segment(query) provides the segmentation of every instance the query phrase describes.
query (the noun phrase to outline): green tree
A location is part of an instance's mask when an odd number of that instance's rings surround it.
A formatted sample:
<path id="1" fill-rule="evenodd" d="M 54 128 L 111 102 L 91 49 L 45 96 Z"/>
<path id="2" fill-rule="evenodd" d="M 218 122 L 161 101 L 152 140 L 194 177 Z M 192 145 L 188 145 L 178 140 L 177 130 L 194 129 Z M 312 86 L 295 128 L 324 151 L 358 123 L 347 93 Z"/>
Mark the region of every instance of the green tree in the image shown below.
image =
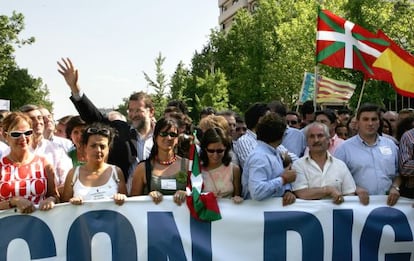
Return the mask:
<path id="1" fill-rule="evenodd" d="M 116 110 L 123 114 L 123 115 L 127 116 L 128 114 L 128 108 L 129 98 L 123 98 L 122 101 L 124 102 L 119 105 L 118 106 Z"/>
<path id="2" fill-rule="evenodd" d="M 316 5 L 310 1 L 296 1 L 292 0 L 280 1 L 263 0 L 259 2 L 259 7 L 252 15 L 243 10 L 239 12 L 235 19 L 232 27 L 227 34 L 220 32 L 213 32 L 210 38 L 215 65 L 223 71 L 229 82 L 229 101 L 237 107 L 245 109 L 246 104 L 250 104 L 257 101 L 262 101 L 266 102 L 277 99 L 282 101 L 289 105 L 293 104 L 298 97 L 304 70 L 313 70 L 314 60 L 315 19 Z"/>
<path id="3" fill-rule="evenodd" d="M 11 100 L 11 110 L 15 110 L 19 109 L 22 105 L 29 104 L 33 104 L 45 106 L 47 108 L 52 111 L 53 109 L 53 103 L 49 99 L 49 91 L 46 85 L 43 85 L 41 78 L 34 78 L 30 75 L 28 73 L 27 69 L 12 68 L 9 72 L 8 76 L 5 83 L 0 89 L 0 98 L 7 99 Z"/>
<path id="4" fill-rule="evenodd" d="M 35 78 L 28 73 L 27 69 L 22 69 L 17 66 L 14 57 L 15 48 L 34 43 L 34 37 L 23 39 L 19 38 L 19 34 L 24 30 L 24 16 L 20 13 L 13 12 L 11 17 L 0 15 L 0 98 L 11 100 L 11 110 L 16 110 L 22 105 L 31 103 L 44 106 L 53 111 L 53 104 L 49 99 L 49 91 L 46 85 L 43 85 L 41 78 Z"/>
<path id="5" fill-rule="evenodd" d="M 190 73 L 188 69 L 186 69 L 182 61 L 180 61 L 171 79 L 171 99 L 178 100 L 184 100 L 187 98 L 183 96 L 183 92 L 186 87 L 186 86 L 188 79 Z"/>
<path id="6" fill-rule="evenodd" d="M 167 89 L 169 85 L 168 81 L 162 67 L 164 62 L 166 58 L 159 53 L 155 60 L 156 72 L 155 80 L 153 80 L 149 77 L 147 73 L 143 72 L 145 80 L 147 81 L 150 86 L 154 88 L 155 92 L 152 96 L 155 108 L 155 116 L 157 119 L 162 116 L 167 103 L 170 98 L 167 93 Z"/>
<path id="7" fill-rule="evenodd" d="M 236 15 L 231 29 L 227 32 L 215 30 L 211 31 L 209 40 L 203 47 L 201 52 L 194 52 L 189 72 L 180 63 L 172 78 L 172 96 L 186 101 L 191 110 L 190 116 L 197 121 L 200 109 L 204 106 L 215 106 L 214 96 L 207 93 L 212 92 L 217 94 L 217 88 L 226 88 L 224 96 L 228 97 L 227 107 L 237 111 L 244 111 L 249 104 L 258 101 L 266 102 L 279 99 L 290 107 L 296 105 L 305 71 L 313 72 L 315 68 L 315 57 L 317 8 L 320 3 L 322 9 L 326 9 L 375 33 L 379 29 L 383 30 L 388 36 L 408 51 L 414 51 L 414 29 L 412 23 L 414 12 L 414 4 L 408 0 L 391 1 L 385 0 L 340 0 L 324 1 L 290 0 L 279 1 L 269 0 L 258 0 L 258 7 L 252 15 L 243 9 Z M 349 103 L 352 108 L 356 108 L 364 80 L 363 74 L 354 70 L 335 68 L 323 65 L 318 65 L 320 75 L 354 83 L 357 87 Z M 395 97 L 395 91 L 388 83 L 374 80 L 367 80 L 361 102 L 372 102 L 383 105 Z M 226 84 L 222 84 L 219 78 L 225 80 Z"/>
<path id="8" fill-rule="evenodd" d="M 197 76 L 197 85 L 200 92 L 196 94 L 197 99 L 199 100 L 197 108 L 199 112 L 203 108 L 209 106 L 214 108 L 217 110 L 223 110 L 229 108 L 228 92 L 227 87 L 228 84 L 223 73 L 218 68 L 215 72 L 210 72 L 206 71 L 203 78 Z"/>
<path id="9" fill-rule="evenodd" d="M 20 13 L 13 12 L 12 16 L 10 17 L 4 15 L 0 15 L 0 85 L 1 87 L 6 80 L 8 72 L 16 67 L 14 56 L 15 46 L 19 47 L 24 45 L 33 43 L 35 39 L 31 37 L 27 39 L 23 39 L 19 38 L 19 34 L 23 31 L 24 27 L 24 16 Z"/>

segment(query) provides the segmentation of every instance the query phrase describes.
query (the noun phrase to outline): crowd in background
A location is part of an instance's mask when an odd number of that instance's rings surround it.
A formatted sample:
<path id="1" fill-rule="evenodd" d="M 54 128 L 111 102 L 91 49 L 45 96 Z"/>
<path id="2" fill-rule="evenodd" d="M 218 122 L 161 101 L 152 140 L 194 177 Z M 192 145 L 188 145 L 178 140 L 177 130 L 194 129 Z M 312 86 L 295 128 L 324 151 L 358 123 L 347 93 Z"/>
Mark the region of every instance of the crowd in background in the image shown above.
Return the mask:
<path id="1" fill-rule="evenodd" d="M 79 114 L 66 116 L 56 120 L 48 109 L 34 105 L 26 105 L 13 112 L 1 111 L 0 146 L 0 209 L 16 208 L 23 213 L 32 213 L 38 204 L 40 210 L 48 210 L 60 202 L 69 202 L 76 205 L 82 204 L 85 200 L 112 199 L 117 204 L 122 205 L 128 196 L 149 195 L 156 204 L 161 203 L 164 195 L 172 195 L 175 203 L 181 205 L 188 195 L 186 189 L 190 147 L 195 143 L 201 162 L 201 170 L 205 191 L 213 192 L 217 198 L 228 198 L 238 205 L 248 199 L 260 201 L 272 197 L 282 197 L 284 205 L 293 204 L 297 198 L 306 199 L 332 199 L 333 203 L 340 204 L 345 201 L 347 195 L 357 195 L 363 205 L 369 204 L 369 195 L 388 195 L 386 204 L 391 206 L 397 203 L 399 196 L 414 198 L 414 110 L 388 111 L 374 104 L 362 104 L 355 113 L 348 109 L 315 108 L 312 101 L 305 102 L 300 108 L 300 112 L 289 110 L 280 100 L 268 103 L 258 102 L 251 105 L 242 113 L 237 113 L 229 109 L 220 111 L 210 107 L 203 109 L 198 119 L 191 119 L 184 101 L 170 100 L 160 119 L 154 119 L 154 105 L 150 96 L 144 92 L 133 93 L 129 98 L 127 117 L 116 111 L 105 114 L 101 113 L 78 84 L 78 72 L 69 59 L 62 59 L 58 64 L 58 69 L 72 92 L 71 100 Z"/>

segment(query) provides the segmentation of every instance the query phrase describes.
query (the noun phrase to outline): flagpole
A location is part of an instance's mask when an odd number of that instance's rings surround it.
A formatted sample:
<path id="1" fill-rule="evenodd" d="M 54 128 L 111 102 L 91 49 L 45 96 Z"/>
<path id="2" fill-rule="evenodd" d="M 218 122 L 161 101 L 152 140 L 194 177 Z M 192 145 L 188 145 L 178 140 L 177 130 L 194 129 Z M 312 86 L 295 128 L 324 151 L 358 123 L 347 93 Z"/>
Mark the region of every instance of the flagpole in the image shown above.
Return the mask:
<path id="1" fill-rule="evenodd" d="M 358 102 L 356 111 L 358 111 L 359 108 L 361 103 L 362 97 L 362 96 L 364 92 L 366 81 L 366 79 L 364 78 L 360 94 Z"/>
<path id="2" fill-rule="evenodd" d="M 317 82 L 318 82 L 317 80 L 318 76 L 318 65 L 316 65 L 315 68 L 314 86 L 314 95 L 313 100 L 314 112 L 316 112 L 317 104 L 317 97 L 318 89 L 319 87 Z"/>

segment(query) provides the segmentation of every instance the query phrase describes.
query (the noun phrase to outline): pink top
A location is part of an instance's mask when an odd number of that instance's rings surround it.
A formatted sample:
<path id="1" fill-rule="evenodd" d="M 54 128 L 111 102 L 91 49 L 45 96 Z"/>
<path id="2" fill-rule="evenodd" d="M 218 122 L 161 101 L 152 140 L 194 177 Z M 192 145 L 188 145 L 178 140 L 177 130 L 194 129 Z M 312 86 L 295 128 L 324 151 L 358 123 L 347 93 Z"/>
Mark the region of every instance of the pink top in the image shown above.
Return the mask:
<path id="1" fill-rule="evenodd" d="M 330 145 L 328 151 L 332 154 L 334 154 L 336 150 L 344 141 L 343 139 L 338 137 L 336 133 L 330 140 Z"/>
<path id="2" fill-rule="evenodd" d="M 223 164 L 216 168 L 212 170 L 208 170 L 205 168 L 202 169 L 202 174 L 204 186 L 203 191 L 208 192 L 213 192 L 217 197 L 226 198 L 232 198 L 234 189 L 233 184 L 233 165 L 231 162 L 227 167 Z"/>

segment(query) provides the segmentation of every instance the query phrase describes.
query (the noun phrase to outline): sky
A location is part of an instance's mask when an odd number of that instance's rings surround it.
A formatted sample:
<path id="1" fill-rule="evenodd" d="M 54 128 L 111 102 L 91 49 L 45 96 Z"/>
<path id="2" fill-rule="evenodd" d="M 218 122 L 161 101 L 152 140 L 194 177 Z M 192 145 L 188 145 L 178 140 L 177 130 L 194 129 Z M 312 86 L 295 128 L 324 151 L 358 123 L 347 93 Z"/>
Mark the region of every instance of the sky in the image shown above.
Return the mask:
<path id="1" fill-rule="evenodd" d="M 70 91 L 63 78 L 57 71 L 57 61 L 64 57 L 69 57 L 79 71 L 79 83 L 83 91 L 95 104 L 98 108 L 115 108 L 134 91 L 151 91 L 144 77 L 144 71 L 155 80 L 155 60 L 159 53 L 166 58 L 163 67 L 164 71 L 169 80 L 181 60 L 188 69 L 195 52 L 200 50 L 207 44 L 211 30 L 218 28 L 219 9 L 217 0 L 124 0 L 120 1 L 110 0 L 74 0 L 70 1 L 54 0 L 0 0 L 0 15 L 11 16 L 12 12 L 16 11 L 24 15 L 25 28 L 19 36 L 23 38 L 35 37 L 35 43 L 16 49 L 15 56 L 17 64 L 20 68 L 26 68 L 33 77 L 42 79 L 50 91 L 50 99 L 54 104 L 55 119 L 71 114 L 78 114 L 69 99 Z"/>

